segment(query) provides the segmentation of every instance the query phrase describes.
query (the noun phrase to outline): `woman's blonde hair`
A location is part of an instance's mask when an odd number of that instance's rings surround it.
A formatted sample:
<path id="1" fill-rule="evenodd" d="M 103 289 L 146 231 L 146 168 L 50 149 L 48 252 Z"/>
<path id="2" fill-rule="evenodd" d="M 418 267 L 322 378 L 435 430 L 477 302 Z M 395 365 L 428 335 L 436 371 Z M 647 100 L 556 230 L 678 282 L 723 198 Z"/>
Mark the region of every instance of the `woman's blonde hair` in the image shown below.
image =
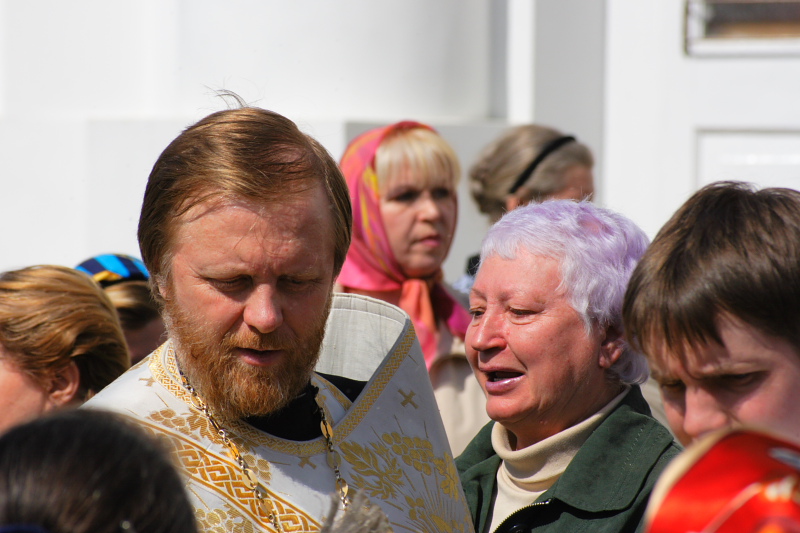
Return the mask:
<path id="1" fill-rule="evenodd" d="M 80 383 L 77 397 L 81 402 L 100 390 L 124 372 L 129 367 L 129 354 L 115 309 L 102 289 L 88 276 L 75 270 L 60 266 L 40 265 L 0 274 L 0 342 L 8 359 L 19 369 L 43 387 L 48 388 L 55 374 L 74 360 L 80 372 Z"/>
<path id="2" fill-rule="evenodd" d="M 160 318 L 160 310 L 157 302 L 153 297 L 148 281 L 133 280 L 135 281 L 124 281 L 107 286 L 104 290 L 115 308 L 118 314 L 123 330 L 129 330 L 134 331 L 142 328 L 152 321 Z"/>
<path id="3" fill-rule="evenodd" d="M 445 186 L 451 189 L 455 189 L 460 178 L 461 170 L 458 158 L 452 147 L 436 132 L 425 127 L 419 127 L 399 128 L 388 134 L 376 150 L 374 166 L 381 189 L 401 175 L 406 174 L 415 177 L 415 184 L 422 186 Z"/>
<path id="4" fill-rule="evenodd" d="M 506 211 L 506 199 L 511 196 L 510 191 L 518 177 L 537 157 L 548 144 L 563 136 L 563 133 L 553 128 L 531 124 L 511 128 L 484 148 L 478 159 L 469 171 L 470 188 L 481 212 L 488 214 L 493 221 L 498 220 Z M 579 142 L 575 141 L 564 144 L 546 156 L 514 195 L 526 203 L 530 201 L 541 201 L 563 190 L 568 186 L 565 180 L 565 171 L 569 168 L 578 165 L 592 169 L 594 162 L 590 149 Z"/>

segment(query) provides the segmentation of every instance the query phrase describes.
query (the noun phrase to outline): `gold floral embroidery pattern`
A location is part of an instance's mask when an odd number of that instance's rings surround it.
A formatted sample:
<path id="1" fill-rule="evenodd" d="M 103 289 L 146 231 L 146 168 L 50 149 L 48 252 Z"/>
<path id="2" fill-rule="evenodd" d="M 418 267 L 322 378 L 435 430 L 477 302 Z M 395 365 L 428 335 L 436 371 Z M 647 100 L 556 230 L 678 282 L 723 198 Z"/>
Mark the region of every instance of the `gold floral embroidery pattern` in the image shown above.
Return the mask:
<path id="1" fill-rule="evenodd" d="M 415 526 L 414 531 L 437 533 L 464 533 L 468 532 L 467 525 L 471 519 L 466 513 L 462 520 L 455 521 L 446 519 L 444 514 L 431 513 L 431 508 L 423 498 L 412 498 L 407 496 L 406 501 L 409 511 L 409 517 Z"/>
<path id="2" fill-rule="evenodd" d="M 265 530 L 274 531 L 270 524 L 262 527 L 257 526 L 252 522 L 244 519 L 233 506 L 226 502 L 223 508 L 210 509 L 200 508 L 195 508 L 195 514 L 199 530 L 205 533 L 229 533 L 234 531 L 238 533 L 260 533 Z M 314 532 L 319 531 L 319 525 L 299 522 L 286 517 L 282 522 L 285 531 L 296 532 Z"/>
<path id="3" fill-rule="evenodd" d="M 201 506 L 196 508 L 199 521 L 207 522 L 210 527 L 207 531 L 262 531 L 254 528 L 253 523 L 272 531 L 271 524 L 248 486 L 244 483 L 240 468 L 234 462 L 215 454 L 195 441 L 178 434 L 164 432 L 164 427 L 176 429 L 181 434 L 183 429 L 172 411 L 167 409 L 152 417 L 156 424 L 140 421 L 145 429 L 158 438 L 166 440 L 173 456 L 185 474 L 191 479 L 192 483 L 212 492 L 224 502 L 225 509 L 204 510 Z M 297 532 L 318 531 L 320 525 L 308 515 L 271 491 L 269 495 L 278 513 L 282 527 L 287 532 Z M 261 481 L 267 486 L 271 478 L 268 461 L 248 454 L 247 461 L 255 467 Z M 250 529 L 241 529 L 248 524 Z M 233 523 L 234 529 L 229 528 Z"/>
<path id="4" fill-rule="evenodd" d="M 169 341 L 150 356 L 150 369 L 153 375 L 166 390 L 194 409 L 191 402 L 191 395 L 184 388 L 177 378 L 179 374 L 173 346 Z"/>
<path id="5" fill-rule="evenodd" d="M 370 385 L 335 427 L 334 442 L 345 460 L 343 473 L 353 490 L 365 491 L 371 499 L 386 501 L 396 532 L 405 531 L 462 533 L 470 521 L 461 493 L 456 470 L 451 456 L 434 457 L 433 446 L 424 436 L 427 432 L 418 437 L 405 433 L 400 420 L 392 433 L 364 435 L 354 439 L 351 435 L 378 401 L 390 401 L 381 396 L 399 371 L 413 374 L 426 371 L 418 350 L 411 351 L 415 338 L 412 325 L 408 324 L 381 366 L 377 369 Z M 162 428 L 164 434 L 176 433 L 197 441 L 186 448 L 177 446 L 183 456 L 176 453 L 182 464 L 192 463 L 184 469 L 194 478 L 200 506 L 204 509 L 203 520 L 211 531 L 243 531 L 271 529 L 265 518 L 259 520 L 254 498 L 239 497 L 246 489 L 232 460 L 226 456 L 218 457 L 206 449 L 209 441 L 220 444 L 207 421 L 191 403 L 191 398 L 180 383 L 174 350 L 169 343 L 152 355 L 149 368 L 159 384 L 187 407 L 174 407 L 173 400 L 164 397 L 164 404 L 173 408 L 150 413 L 150 422 Z M 229 425 L 233 438 L 242 450 L 260 452 L 262 446 L 275 452 L 307 458 L 324 457 L 324 441 L 320 439 L 303 443 L 296 443 L 269 436 L 242 422 Z M 286 531 L 317 531 L 320 527 L 311 517 L 272 495 Z M 269 475 L 270 463 L 251 453 L 244 453 L 248 464 L 252 464 L 262 480 Z M 326 402 L 336 403 L 335 387 L 317 375 Z M 219 507 L 229 498 L 234 504 L 221 510 L 203 507 L 203 497 L 212 500 L 215 496 L 219 498 L 212 506 Z"/>
<path id="6" fill-rule="evenodd" d="M 416 530 L 435 532 L 464 532 L 463 524 L 452 523 L 453 512 L 460 500 L 458 475 L 451 456 L 447 453 L 443 458 L 434 457 L 432 443 L 422 438 L 404 436 L 397 432 L 381 434 L 380 440 L 366 446 L 352 442 L 341 443 L 342 454 L 353 470 L 353 484 L 373 499 L 392 499 L 406 491 L 405 487 L 409 480 L 398 460 L 420 473 L 423 480 L 433 479 L 437 485 L 433 487 L 426 487 L 426 498 L 405 497 L 408 508 L 408 515 Z M 464 513 L 464 524 L 470 519 Z"/>
<path id="7" fill-rule="evenodd" d="M 395 498 L 399 489 L 404 485 L 403 474 L 402 470 L 397 463 L 397 458 L 388 451 L 387 447 L 378 442 L 372 442 L 369 447 L 353 442 L 344 442 L 341 447 L 344 458 L 353 468 L 352 483 L 367 494 L 370 498 L 374 498 L 387 500 Z"/>
<path id="8" fill-rule="evenodd" d="M 244 533 L 255 533 L 262 530 L 256 528 L 252 522 L 243 520 L 241 516 L 230 512 L 232 509 L 226 504 L 224 509 L 217 508 L 208 510 L 200 508 L 195 508 L 195 515 L 199 531 L 206 533 L 227 533 L 231 531 L 240 531 Z"/>
<path id="9" fill-rule="evenodd" d="M 417 437 L 403 436 L 396 432 L 383 434 L 381 438 L 391 449 L 394 454 L 402 458 L 403 462 L 425 476 L 431 476 L 435 469 L 443 493 L 452 498 L 458 498 L 459 477 L 452 458 L 448 454 L 443 458 L 434 457 L 432 444 L 428 441 Z"/>
<path id="10" fill-rule="evenodd" d="M 197 438 L 202 437 L 210 440 L 214 440 L 214 435 L 210 425 L 207 420 L 194 413 L 190 413 L 188 417 L 179 416 L 174 410 L 168 408 L 151 413 L 147 416 L 158 425 L 171 429 L 179 433 Z"/>
<path id="11" fill-rule="evenodd" d="M 347 438 L 363 419 L 379 397 L 402 363 L 408 359 L 415 337 L 413 326 L 410 321 L 402 336 L 375 377 L 373 384 L 369 387 L 352 407 L 341 422 L 334 425 L 334 445 Z M 255 429 L 243 422 L 233 422 L 230 429 L 255 446 L 265 446 L 276 451 L 302 456 L 316 455 L 325 452 L 325 444 L 321 438 L 302 444 L 272 437 Z M 177 378 L 178 370 L 174 348 L 170 341 L 151 354 L 150 368 L 153 375 L 168 391 L 186 403 L 193 412 L 197 412 L 191 402 L 191 397 Z M 329 389 L 336 389 L 325 381 Z"/>

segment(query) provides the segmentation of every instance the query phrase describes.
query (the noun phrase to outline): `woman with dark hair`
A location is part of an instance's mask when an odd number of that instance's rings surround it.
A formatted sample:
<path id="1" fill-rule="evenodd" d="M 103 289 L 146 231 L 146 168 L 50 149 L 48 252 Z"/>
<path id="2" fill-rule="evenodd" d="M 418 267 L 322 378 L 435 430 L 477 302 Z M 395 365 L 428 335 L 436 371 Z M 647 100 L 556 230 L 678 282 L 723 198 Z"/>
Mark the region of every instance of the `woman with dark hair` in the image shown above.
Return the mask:
<path id="1" fill-rule="evenodd" d="M 182 482 L 164 450 L 137 428 L 115 415 L 101 411 L 74 410 L 48 415 L 11 429 L 0 438 L 0 533 L 39 532 L 52 533 L 196 533 L 194 512 L 187 499 Z"/>

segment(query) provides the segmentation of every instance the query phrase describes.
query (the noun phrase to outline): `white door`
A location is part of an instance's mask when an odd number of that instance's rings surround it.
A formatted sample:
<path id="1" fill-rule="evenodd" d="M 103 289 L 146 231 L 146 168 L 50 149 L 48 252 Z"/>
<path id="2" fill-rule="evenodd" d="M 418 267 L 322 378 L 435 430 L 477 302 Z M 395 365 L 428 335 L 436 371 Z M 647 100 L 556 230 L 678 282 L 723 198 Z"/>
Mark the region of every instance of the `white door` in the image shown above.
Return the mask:
<path id="1" fill-rule="evenodd" d="M 606 76 L 604 120 L 603 203 L 630 216 L 652 236 L 691 193 L 706 183 L 722 179 L 746 180 L 769 186 L 786 186 L 800 189 L 800 58 L 796 41 L 776 41 L 700 42 L 694 44 L 693 55 L 687 54 L 684 27 L 693 32 L 692 22 L 685 26 L 686 1 L 682 0 L 607 0 Z"/>

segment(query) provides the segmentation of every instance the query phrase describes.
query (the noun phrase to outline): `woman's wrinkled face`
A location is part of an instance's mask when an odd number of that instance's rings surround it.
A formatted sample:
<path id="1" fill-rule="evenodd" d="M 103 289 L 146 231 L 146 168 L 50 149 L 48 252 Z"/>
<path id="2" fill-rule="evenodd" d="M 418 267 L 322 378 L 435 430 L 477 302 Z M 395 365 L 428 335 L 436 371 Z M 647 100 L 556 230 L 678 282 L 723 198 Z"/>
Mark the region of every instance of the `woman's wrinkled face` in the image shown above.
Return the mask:
<path id="1" fill-rule="evenodd" d="M 424 183 L 409 172 L 403 172 L 392 179 L 387 180 L 381 189 L 380 212 L 391 249 L 404 274 L 410 278 L 423 278 L 433 275 L 439 270 L 449 251 L 454 234 L 457 215 L 457 199 L 453 185 L 446 180 L 428 180 Z"/>
<path id="2" fill-rule="evenodd" d="M 491 255 L 482 263 L 470 296 L 470 308 L 473 318 L 466 335 L 466 348 L 469 361 L 487 399 L 487 414 L 506 428 L 516 437 L 516 449 L 523 448 L 555 434 L 583 420 L 604 406 L 611 398 L 613 384 L 607 377 L 607 370 L 616 359 L 605 345 L 603 332 L 588 332 L 579 313 L 574 310 L 561 288 L 560 262 L 554 259 L 521 252 L 513 260 Z"/>

